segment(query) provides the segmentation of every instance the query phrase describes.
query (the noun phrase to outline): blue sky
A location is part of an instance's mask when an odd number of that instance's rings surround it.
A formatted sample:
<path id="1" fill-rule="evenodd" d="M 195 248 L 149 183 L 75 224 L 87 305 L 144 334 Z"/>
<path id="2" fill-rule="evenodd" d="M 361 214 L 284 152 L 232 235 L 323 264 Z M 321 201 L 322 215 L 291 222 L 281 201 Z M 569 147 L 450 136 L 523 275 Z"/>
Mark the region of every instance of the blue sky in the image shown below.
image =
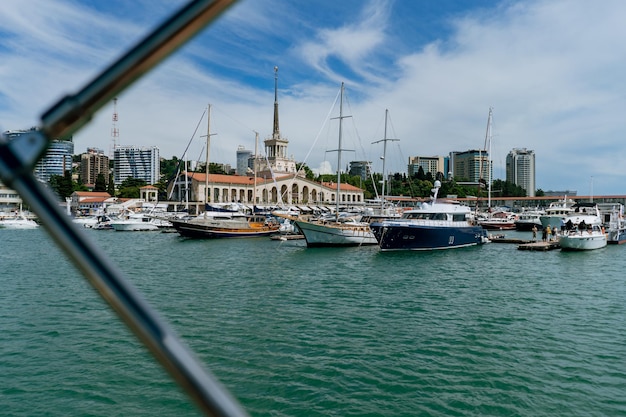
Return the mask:
<path id="1" fill-rule="evenodd" d="M 209 102 L 211 106 L 211 161 L 235 164 L 235 152 L 239 145 L 254 151 L 256 130 L 261 142 L 272 133 L 275 65 L 279 67 L 278 90 L 281 135 L 289 140 L 289 155 L 319 171 L 336 169 L 336 153 L 325 152 L 337 148 L 337 125 L 327 120 L 342 81 L 346 84 L 347 103 L 345 113 L 353 116 L 344 123 L 344 148 L 355 150 L 344 154 L 341 160 L 371 160 L 375 171 L 382 171 L 382 144 L 371 144 L 383 138 L 385 109 L 390 110 L 387 137 L 400 139 L 387 145 L 387 170 L 405 172 L 409 155 L 434 156 L 484 147 L 488 108 L 493 107 L 493 136 L 491 145 L 495 177 L 505 179 L 505 157 L 512 148 L 527 148 L 536 152 L 537 187 L 546 190 L 576 190 L 579 195 L 626 194 L 626 41 L 626 2 L 619 0 L 523 0 L 519 1 L 427 0 L 366 1 L 242 0 L 196 38 L 117 98 L 119 145 L 158 146 L 163 157 L 181 157 L 190 140 L 188 159 L 202 161 L 207 118 L 199 121 Z M 96 1 L 48 0 L 4 0 L 0 12 L 0 130 L 25 129 L 39 124 L 39 116 L 65 94 L 75 92 L 184 2 L 177 0 Z M 94 146 L 110 152 L 113 107 L 104 107 L 75 137 L 75 154 Z"/>

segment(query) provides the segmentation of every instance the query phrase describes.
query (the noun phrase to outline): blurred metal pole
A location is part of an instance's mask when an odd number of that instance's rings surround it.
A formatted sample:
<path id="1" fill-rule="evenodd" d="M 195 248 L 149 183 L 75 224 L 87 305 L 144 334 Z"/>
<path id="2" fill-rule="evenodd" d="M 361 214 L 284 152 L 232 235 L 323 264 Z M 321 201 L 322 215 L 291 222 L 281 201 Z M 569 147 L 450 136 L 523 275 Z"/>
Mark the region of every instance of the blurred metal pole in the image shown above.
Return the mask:
<path id="1" fill-rule="evenodd" d="M 130 84 L 152 68 L 220 14 L 233 0 L 197 0 L 190 3 L 156 29 L 140 43 L 112 65 L 78 93 L 63 99 L 42 116 L 41 130 L 30 132 L 12 140 L 0 135 L 0 177 L 7 185 L 16 190 L 37 216 L 50 234 L 100 294 L 110 305 L 206 414 L 218 416 L 243 416 L 247 415 L 241 407 L 183 344 L 163 319 L 157 314 L 128 282 L 120 271 L 86 236 L 61 209 L 54 195 L 34 178 L 33 172 L 36 162 L 45 152 L 52 138 L 67 137 L 87 122 L 96 111 Z"/>

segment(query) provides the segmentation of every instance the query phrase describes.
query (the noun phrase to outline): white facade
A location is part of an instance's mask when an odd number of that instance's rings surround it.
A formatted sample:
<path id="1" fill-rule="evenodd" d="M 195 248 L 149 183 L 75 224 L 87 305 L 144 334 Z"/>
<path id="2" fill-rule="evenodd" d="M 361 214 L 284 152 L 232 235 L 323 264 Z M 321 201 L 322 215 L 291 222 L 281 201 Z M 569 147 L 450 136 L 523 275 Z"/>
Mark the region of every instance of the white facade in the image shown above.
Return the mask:
<path id="1" fill-rule="evenodd" d="M 444 157 L 440 156 L 416 156 L 414 157 L 409 157 L 408 166 L 408 175 L 411 176 L 418 173 L 420 167 L 422 167 L 424 174 L 430 173 L 434 178 L 438 172 L 444 173 Z"/>
<path id="2" fill-rule="evenodd" d="M 64 176 L 65 172 L 72 170 L 72 158 L 74 151 L 74 144 L 71 137 L 67 140 L 63 140 L 55 139 L 51 141 L 45 154 L 37 163 L 34 170 L 34 175 L 39 181 L 47 183 L 53 175 Z M 25 130 L 4 131 L 5 136 L 12 140 L 29 132 Z M 34 127 L 31 131 L 36 129 Z"/>
<path id="3" fill-rule="evenodd" d="M 0 212 L 5 211 L 9 211 L 21 206 L 22 200 L 17 191 L 11 189 L 4 185 L 0 181 Z"/>
<path id="4" fill-rule="evenodd" d="M 53 175 L 64 176 L 66 171 L 71 171 L 72 167 L 72 156 L 74 152 L 74 145 L 72 141 L 53 140 L 50 144 L 43 158 L 41 158 L 37 163 L 34 171 L 36 178 L 43 182 L 48 182 Z"/>
<path id="5" fill-rule="evenodd" d="M 156 184 L 160 178 L 160 168 L 159 149 L 155 147 L 117 146 L 114 150 L 114 182 L 116 187 L 119 187 L 125 179 L 132 178 L 144 180 L 148 184 Z"/>
<path id="6" fill-rule="evenodd" d="M 210 192 L 209 203 L 228 203 L 237 202 L 247 204 L 275 204 L 332 205 L 336 204 L 337 183 L 320 183 L 309 180 L 304 177 L 292 175 L 276 178 L 277 180 L 257 178 L 255 188 L 255 179 L 251 177 L 216 174 L 210 174 L 208 184 Z M 204 173 L 187 173 L 183 172 L 168 187 L 168 194 L 175 201 L 205 202 L 206 179 Z M 364 205 L 364 190 L 348 184 L 341 184 L 339 199 L 340 205 L 353 206 Z"/>

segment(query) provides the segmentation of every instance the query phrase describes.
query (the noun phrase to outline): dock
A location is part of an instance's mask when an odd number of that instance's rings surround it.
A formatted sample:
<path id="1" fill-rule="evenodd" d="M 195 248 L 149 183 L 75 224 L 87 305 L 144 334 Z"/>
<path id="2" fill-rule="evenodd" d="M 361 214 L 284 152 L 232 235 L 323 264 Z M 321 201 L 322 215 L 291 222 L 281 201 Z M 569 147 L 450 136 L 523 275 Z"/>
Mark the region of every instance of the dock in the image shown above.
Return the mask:
<path id="1" fill-rule="evenodd" d="M 518 250 L 537 251 L 547 251 L 556 249 L 560 248 L 559 241 L 537 241 L 535 242 L 521 244 L 518 246 Z"/>
<path id="2" fill-rule="evenodd" d="M 532 243 L 532 240 L 527 239 L 511 238 L 507 238 L 506 236 L 502 235 L 491 235 L 488 237 L 491 243 L 508 243 L 521 244 Z"/>
<path id="3" fill-rule="evenodd" d="M 300 234 L 275 234 L 270 236 L 270 239 L 275 240 L 297 240 L 304 239 L 304 235 Z"/>

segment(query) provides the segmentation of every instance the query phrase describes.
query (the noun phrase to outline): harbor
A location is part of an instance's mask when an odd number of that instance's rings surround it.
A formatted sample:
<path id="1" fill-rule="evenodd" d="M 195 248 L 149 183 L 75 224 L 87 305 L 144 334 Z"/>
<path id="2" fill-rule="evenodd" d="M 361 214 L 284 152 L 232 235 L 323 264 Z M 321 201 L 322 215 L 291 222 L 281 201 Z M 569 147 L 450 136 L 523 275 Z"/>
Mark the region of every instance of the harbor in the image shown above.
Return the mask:
<path id="1" fill-rule="evenodd" d="M 602 195 L 622 188 L 623 176 L 605 164 L 618 153 L 625 126 L 615 110 L 622 99 L 615 53 L 623 6 L 518 4 L 477 5 L 376 2 L 338 9 L 337 5 L 279 2 L 268 8 L 233 5 L 231 0 L 199 0 L 153 8 L 54 1 L 47 7 L 19 2 L 5 8 L 4 78 L 8 87 L 0 104 L 9 129 L 0 135 L 0 320 L 3 335 L 0 369 L 3 414 L 14 416 L 182 416 L 203 414 L 221 416 L 484 416 L 623 415 L 626 410 L 624 360 L 626 323 L 625 196 Z M 287 122 L 279 129 L 278 63 L 289 71 L 281 90 Z M 409 160 L 387 155 L 388 140 L 409 144 Z M 269 68 L 274 68 L 274 107 L 272 129 L 262 103 L 269 105 Z M 488 107 L 487 127 L 482 145 L 483 106 L 497 106 L 498 143 L 492 148 L 494 107 Z M 172 61 L 142 83 L 135 83 L 168 57 Z M 52 26 L 22 24 L 49 20 L 50 10 L 58 11 Z M 592 15 L 603 25 L 579 32 Z M 452 86 L 453 95 L 434 93 L 440 85 Z M 342 85 L 328 113 L 332 95 L 330 84 Z M 580 196 L 571 186 L 590 188 L 588 197 Z M 67 81 L 92 80 L 80 87 L 66 85 Z M 336 163 L 328 162 L 327 152 L 336 152 Z M 381 154 L 382 172 L 373 166 Z M 115 59 L 117 45 L 128 45 Z M 399 116 L 393 124 L 389 107 Z"/>
<path id="2" fill-rule="evenodd" d="M 583 409 L 601 415 L 619 415 L 626 406 L 621 390 L 626 377 L 623 367 L 626 301 L 623 273 L 626 263 L 623 245 L 611 245 L 595 251 L 574 253 L 557 250 L 532 253 L 517 250 L 517 244 L 494 243 L 452 250 L 423 252 L 381 252 L 374 246 L 347 248 L 307 248 L 303 240 L 241 239 L 188 239 L 174 233 L 83 230 L 126 274 L 130 282 L 167 319 L 196 354 L 253 416 L 364 415 L 580 415 Z M 35 230 L 2 230 L 0 320 L 4 336 L 0 382 L 4 415 L 189 416 L 200 414 L 138 342 L 112 314 L 54 244 L 43 228 Z M 530 232 L 506 232 L 507 239 L 530 239 Z"/>

